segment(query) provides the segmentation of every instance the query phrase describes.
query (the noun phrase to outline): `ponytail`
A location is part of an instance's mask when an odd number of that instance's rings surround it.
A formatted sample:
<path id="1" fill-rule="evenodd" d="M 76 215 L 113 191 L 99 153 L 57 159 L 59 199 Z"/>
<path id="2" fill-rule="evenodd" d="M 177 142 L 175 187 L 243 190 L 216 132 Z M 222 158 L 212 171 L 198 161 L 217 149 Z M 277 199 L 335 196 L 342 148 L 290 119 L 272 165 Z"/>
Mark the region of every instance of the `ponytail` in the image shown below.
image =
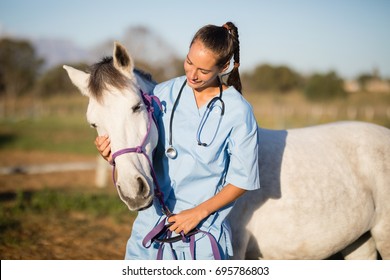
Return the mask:
<path id="1" fill-rule="evenodd" d="M 239 91 L 242 95 L 242 86 L 240 78 L 239 70 L 240 62 L 240 52 L 239 39 L 238 30 L 236 26 L 231 22 L 228 22 L 222 26 L 229 32 L 231 38 L 234 42 L 233 47 L 234 45 L 233 57 L 234 61 L 234 65 L 232 70 L 229 75 L 227 82 L 227 85 L 230 86 L 230 85 L 235 87 L 237 91 Z"/>

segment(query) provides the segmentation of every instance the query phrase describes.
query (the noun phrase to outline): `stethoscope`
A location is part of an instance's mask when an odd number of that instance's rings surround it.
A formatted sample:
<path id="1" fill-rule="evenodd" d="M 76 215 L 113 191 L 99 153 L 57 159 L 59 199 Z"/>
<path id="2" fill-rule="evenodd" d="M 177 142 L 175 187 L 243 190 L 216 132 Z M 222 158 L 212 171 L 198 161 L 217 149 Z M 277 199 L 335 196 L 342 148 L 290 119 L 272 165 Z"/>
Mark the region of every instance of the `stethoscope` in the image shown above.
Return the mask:
<path id="1" fill-rule="evenodd" d="M 206 110 L 203 115 L 198 127 L 196 139 L 199 146 L 203 146 L 205 147 L 211 145 L 206 143 L 201 140 L 201 133 L 204 127 L 208 117 L 215 103 L 219 101 L 221 104 L 221 110 L 220 117 L 224 116 L 225 106 L 224 102 L 222 99 L 222 93 L 223 93 L 221 81 L 219 79 L 219 88 L 220 92 L 219 95 L 211 99 L 207 105 Z M 174 114 L 178 105 L 180 99 L 184 88 L 186 84 L 186 79 L 180 89 L 179 93 L 175 101 L 173 106 L 172 111 L 170 118 L 169 129 L 169 145 L 165 152 L 166 156 L 171 159 L 175 159 L 177 156 L 177 151 L 172 144 L 172 131 Z M 216 135 L 218 128 L 217 126 L 214 137 L 211 139 L 214 139 Z"/>

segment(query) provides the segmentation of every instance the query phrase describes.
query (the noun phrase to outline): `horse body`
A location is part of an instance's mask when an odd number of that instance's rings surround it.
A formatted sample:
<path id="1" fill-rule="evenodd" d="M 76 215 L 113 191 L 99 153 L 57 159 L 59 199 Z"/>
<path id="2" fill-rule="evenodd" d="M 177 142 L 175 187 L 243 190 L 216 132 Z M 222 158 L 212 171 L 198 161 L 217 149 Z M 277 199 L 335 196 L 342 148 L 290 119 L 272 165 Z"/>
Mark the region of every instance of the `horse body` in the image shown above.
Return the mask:
<path id="1" fill-rule="evenodd" d="M 247 193 L 237 201 L 229 217 L 233 235 L 234 258 L 239 259 L 250 258 L 273 259 L 323 259 L 341 250 L 346 258 L 365 259 L 376 258 L 376 249 L 385 260 L 390 258 L 390 130 L 373 124 L 353 122 L 345 122 L 298 129 L 276 131 L 259 128 L 259 164 L 261 189 Z M 112 152 L 131 147 L 137 147 L 146 139 L 143 149 L 150 159 L 157 142 L 158 132 L 153 122 L 151 132 L 147 133 L 149 121 L 138 87 L 149 93 L 155 84 L 133 72 L 133 62 L 124 47 L 115 43 L 112 65 L 115 71 L 89 74 L 64 65 L 73 83 L 90 99 L 87 114 L 88 121 L 96 127 L 100 135 L 106 134 L 110 135 Z M 116 185 L 120 197 L 131 210 L 140 210 L 149 206 L 153 198 L 153 183 L 150 166 L 142 154 L 130 153 L 117 158 L 116 165 L 118 175 Z M 101 94 L 91 91 L 91 85 L 97 77 L 105 75 L 112 77 L 102 82 L 109 84 L 101 87 Z M 118 86 L 115 77 L 121 80 L 123 76 L 127 79 Z"/>
<path id="2" fill-rule="evenodd" d="M 355 258 L 373 258 L 378 248 L 383 258 L 390 258 L 390 205 L 390 130 L 372 124 L 353 122 L 345 122 L 307 128 L 278 131 L 259 129 L 259 143 L 260 147 L 259 164 L 261 189 L 248 193 L 237 202 L 229 218 L 232 226 L 233 236 L 241 236 L 233 239 L 234 245 L 237 249 L 235 257 L 242 259 L 245 255 L 250 258 L 281 259 L 323 259 L 346 248 L 343 253 L 345 257 Z M 359 248 L 365 252 L 359 255 Z M 363 236 L 368 231 L 370 236 Z M 374 239 L 376 246 L 371 246 Z"/>

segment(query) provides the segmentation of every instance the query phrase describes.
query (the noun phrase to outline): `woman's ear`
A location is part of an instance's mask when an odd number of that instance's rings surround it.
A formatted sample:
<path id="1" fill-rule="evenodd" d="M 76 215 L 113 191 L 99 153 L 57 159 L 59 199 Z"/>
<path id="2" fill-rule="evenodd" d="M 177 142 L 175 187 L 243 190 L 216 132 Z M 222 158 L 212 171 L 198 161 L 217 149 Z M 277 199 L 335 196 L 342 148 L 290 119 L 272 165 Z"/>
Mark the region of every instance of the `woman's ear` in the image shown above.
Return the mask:
<path id="1" fill-rule="evenodd" d="M 228 61 L 223 67 L 220 73 L 221 74 L 225 74 L 229 68 L 230 64 L 230 61 Z"/>
<path id="2" fill-rule="evenodd" d="M 227 82 L 223 79 L 227 76 L 228 76 L 233 68 L 231 66 L 230 68 L 231 61 L 228 61 L 222 68 L 219 73 L 218 75 L 220 79 L 220 80 L 222 83 L 226 83 Z"/>

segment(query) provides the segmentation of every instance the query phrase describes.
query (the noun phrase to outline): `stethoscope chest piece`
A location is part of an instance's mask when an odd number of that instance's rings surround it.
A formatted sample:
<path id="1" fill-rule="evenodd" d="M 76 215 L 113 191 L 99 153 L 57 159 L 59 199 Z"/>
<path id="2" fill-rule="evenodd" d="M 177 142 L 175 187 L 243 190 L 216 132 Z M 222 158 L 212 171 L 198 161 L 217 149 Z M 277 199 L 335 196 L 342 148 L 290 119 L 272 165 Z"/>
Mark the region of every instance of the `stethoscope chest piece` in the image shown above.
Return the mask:
<path id="1" fill-rule="evenodd" d="M 165 153 L 167 157 L 171 159 L 175 159 L 177 156 L 177 151 L 173 146 L 169 146 L 166 150 Z"/>

